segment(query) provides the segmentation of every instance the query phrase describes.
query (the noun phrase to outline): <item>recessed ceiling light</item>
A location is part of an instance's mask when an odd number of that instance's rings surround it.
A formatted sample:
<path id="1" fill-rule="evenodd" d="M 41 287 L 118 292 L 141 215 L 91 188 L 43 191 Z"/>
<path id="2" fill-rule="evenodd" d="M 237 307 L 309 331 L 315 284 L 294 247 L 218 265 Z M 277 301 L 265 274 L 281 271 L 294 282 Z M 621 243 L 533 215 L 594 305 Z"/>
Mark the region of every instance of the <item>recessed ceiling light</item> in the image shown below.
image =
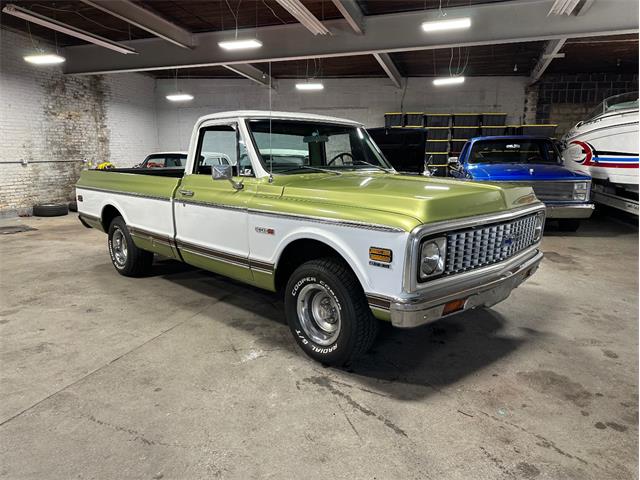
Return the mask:
<path id="1" fill-rule="evenodd" d="M 166 96 L 166 99 L 173 102 L 177 102 L 190 101 L 194 99 L 195 98 L 191 95 L 186 93 L 178 93 L 174 94 L 170 94 Z"/>
<path id="2" fill-rule="evenodd" d="M 324 85 L 321 83 L 316 82 L 314 83 L 297 83 L 295 88 L 299 90 L 312 91 L 324 90 Z"/>
<path id="3" fill-rule="evenodd" d="M 447 20 L 443 20 L 427 22 L 422 23 L 422 27 L 423 31 L 428 32 L 433 32 L 450 30 L 457 29 L 463 29 L 470 28 L 471 24 L 471 19 L 467 17 L 461 18 Z"/>
<path id="4" fill-rule="evenodd" d="M 36 54 L 34 55 L 30 55 L 23 57 L 26 62 L 37 65 L 48 65 L 59 64 L 65 62 L 65 58 L 61 56 L 54 54 Z"/>
<path id="5" fill-rule="evenodd" d="M 250 39 L 246 40 L 240 40 L 222 41 L 217 44 L 221 47 L 226 50 L 234 50 L 249 49 L 258 48 L 262 46 L 262 42 L 256 39 Z"/>
<path id="6" fill-rule="evenodd" d="M 433 80 L 433 85 L 438 86 L 449 85 L 460 84 L 464 83 L 465 79 L 466 78 L 462 76 L 459 76 L 455 77 L 450 77 L 438 78 Z"/>

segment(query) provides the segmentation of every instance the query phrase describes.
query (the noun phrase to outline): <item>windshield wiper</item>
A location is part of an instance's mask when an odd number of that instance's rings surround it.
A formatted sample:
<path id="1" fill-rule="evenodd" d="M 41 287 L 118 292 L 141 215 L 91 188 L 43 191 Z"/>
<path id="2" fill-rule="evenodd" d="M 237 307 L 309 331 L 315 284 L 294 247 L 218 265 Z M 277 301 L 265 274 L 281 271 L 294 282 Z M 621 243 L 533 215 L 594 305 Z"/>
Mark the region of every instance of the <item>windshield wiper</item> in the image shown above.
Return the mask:
<path id="1" fill-rule="evenodd" d="M 301 165 L 294 168 L 291 168 L 275 172 L 276 173 L 284 173 L 297 170 L 304 169 L 312 170 L 317 171 L 328 173 L 331 173 L 339 176 L 343 174 L 342 173 L 335 170 L 326 169 L 315 167 L 308 166 L 304 165 Z"/>
<path id="2" fill-rule="evenodd" d="M 378 165 L 368 162 L 361 160 L 355 160 L 351 163 L 356 164 L 361 164 L 371 166 L 381 170 L 385 172 L 386 173 L 393 173 L 391 169 L 388 169 Z"/>

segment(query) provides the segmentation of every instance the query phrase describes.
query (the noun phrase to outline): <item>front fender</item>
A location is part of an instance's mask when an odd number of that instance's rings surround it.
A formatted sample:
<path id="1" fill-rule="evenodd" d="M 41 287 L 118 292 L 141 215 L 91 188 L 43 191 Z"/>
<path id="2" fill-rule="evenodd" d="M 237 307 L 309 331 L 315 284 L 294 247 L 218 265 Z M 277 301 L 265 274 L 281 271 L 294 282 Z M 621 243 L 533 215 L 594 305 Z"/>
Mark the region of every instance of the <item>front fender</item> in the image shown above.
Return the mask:
<path id="1" fill-rule="evenodd" d="M 274 254 L 273 262 L 276 268 L 280 262 L 283 252 L 287 246 L 297 240 L 314 240 L 325 244 L 338 252 L 343 259 L 347 262 L 356 275 L 360 283 L 365 291 L 369 291 L 371 287 L 370 275 L 367 271 L 366 265 L 352 246 L 343 240 L 334 232 L 312 227 L 312 228 L 297 229 L 286 234 L 279 243 Z"/>

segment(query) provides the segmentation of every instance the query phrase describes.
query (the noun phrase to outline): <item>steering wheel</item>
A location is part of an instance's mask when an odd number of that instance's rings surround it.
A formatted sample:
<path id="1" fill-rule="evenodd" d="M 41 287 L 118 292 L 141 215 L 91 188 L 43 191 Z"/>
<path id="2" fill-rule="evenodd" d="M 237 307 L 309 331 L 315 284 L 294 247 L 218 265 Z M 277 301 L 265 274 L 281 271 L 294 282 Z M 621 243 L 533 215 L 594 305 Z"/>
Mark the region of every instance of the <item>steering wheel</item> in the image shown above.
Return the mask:
<path id="1" fill-rule="evenodd" d="M 349 164 L 353 164 L 353 156 L 351 153 L 347 152 L 343 152 L 339 154 L 338 154 L 331 159 L 327 162 L 326 166 L 330 166 L 331 165 L 337 160 L 347 156 L 350 157 L 351 160 L 352 161 L 348 162 Z M 343 159 L 342 161 L 343 164 L 348 164 Z"/>

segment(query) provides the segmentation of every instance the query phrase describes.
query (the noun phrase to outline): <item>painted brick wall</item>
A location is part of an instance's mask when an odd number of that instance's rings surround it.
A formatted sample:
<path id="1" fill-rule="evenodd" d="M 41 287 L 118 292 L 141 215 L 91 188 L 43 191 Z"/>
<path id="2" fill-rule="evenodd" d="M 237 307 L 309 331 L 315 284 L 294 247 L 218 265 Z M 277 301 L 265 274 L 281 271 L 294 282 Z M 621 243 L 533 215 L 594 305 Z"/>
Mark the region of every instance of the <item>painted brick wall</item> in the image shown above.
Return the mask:
<path id="1" fill-rule="evenodd" d="M 558 124 L 557 135 L 561 136 L 565 133 L 579 121 L 584 119 L 594 107 L 607 97 L 638 90 L 638 74 L 586 73 L 579 74 L 546 74 L 532 89 L 537 97 L 536 118 L 537 123 L 553 123 Z"/>
<path id="2" fill-rule="evenodd" d="M 187 148 L 192 128 L 198 117 L 211 113 L 242 109 L 269 109 L 269 90 L 248 80 L 180 79 L 179 88 L 194 95 L 194 101 L 184 104 L 172 104 L 165 99 L 165 95 L 174 91 L 174 80 L 158 80 L 157 85 L 157 103 L 160 150 L 183 150 Z M 404 90 L 396 88 L 388 79 L 371 78 L 366 79 L 327 79 L 323 81 L 325 88 L 323 92 L 300 92 L 295 89 L 295 80 L 279 79 L 271 100 L 273 110 L 297 111 L 322 114 L 359 120 L 369 127 L 384 125 L 384 113 L 399 111 Z M 524 114 L 524 93 L 527 79 L 521 77 L 469 77 L 463 86 L 434 87 L 430 78 L 410 78 L 404 97 L 404 111 L 457 112 L 507 112 L 509 122 L 521 122 Z"/>
<path id="3" fill-rule="evenodd" d="M 38 67 L 27 64 L 22 57 L 35 51 L 28 37 L 0 28 L 0 214 L 29 210 L 34 203 L 63 201 L 73 197 L 73 186 L 78 177 L 84 161 L 110 160 L 118 165 L 127 166 L 139 162 L 148 152 L 157 149 L 157 132 L 154 88 L 156 83 L 152 78 L 134 74 L 104 76 L 63 76 L 59 67 Z"/>

